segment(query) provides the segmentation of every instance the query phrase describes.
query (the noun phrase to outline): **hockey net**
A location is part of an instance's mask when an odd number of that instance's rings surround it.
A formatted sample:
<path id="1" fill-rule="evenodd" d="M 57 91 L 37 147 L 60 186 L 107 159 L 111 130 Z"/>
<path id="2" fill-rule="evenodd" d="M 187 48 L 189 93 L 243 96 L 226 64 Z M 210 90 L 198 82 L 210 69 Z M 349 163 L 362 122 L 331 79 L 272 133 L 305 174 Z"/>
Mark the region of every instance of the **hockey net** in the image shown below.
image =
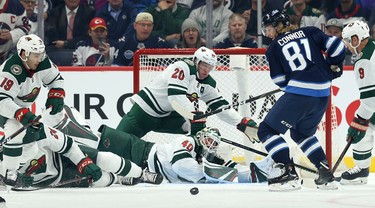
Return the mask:
<path id="1" fill-rule="evenodd" d="M 215 49 L 218 59 L 218 64 L 215 70 L 211 72 L 211 76 L 216 80 L 219 89 L 228 102 L 235 104 L 252 97 L 277 89 L 277 87 L 270 78 L 268 64 L 265 57 L 265 49 L 235 48 L 237 49 Z M 153 78 L 157 76 L 169 65 L 179 60 L 187 58 L 192 58 L 195 50 L 191 49 L 143 49 L 136 52 L 134 62 L 134 93 L 136 93 L 143 87 L 147 86 Z M 332 133 L 337 131 L 337 124 L 336 120 L 335 107 L 330 105 L 326 114 L 319 125 L 318 130 L 316 134 L 327 154 L 329 160 L 332 162 L 332 156 L 336 158 L 339 154 L 339 149 L 333 149 L 332 145 L 338 137 Z M 235 108 L 241 115 L 253 118 L 256 122 L 260 123 L 282 93 L 277 93 L 244 105 Z M 207 118 L 207 125 L 213 127 L 219 128 L 221 133 L 224 138 L 265 151 L 260 144 L 252 144 L 243 133 L 238 131 L 235 127 L 229 125 L 214 115 Z M 259 156 L 239 148 L 221 143 L 220 153 L 222 157 L 244 163 L 249 163 L 250 160 L 259 159 Z M 292 147 L 291 153 L 296 163 L 296 160 L 313 167 L 303 155 L 303 154 L 286 133 L 285 137 Z M 143 139 L 154 142 L 167 142 L 173 140 L 176 135 L 159 134 L 154 132 L 149 132 Z M 202 111 L 206 111 L 206 105 L 201 101 L 194 105 Z"/>

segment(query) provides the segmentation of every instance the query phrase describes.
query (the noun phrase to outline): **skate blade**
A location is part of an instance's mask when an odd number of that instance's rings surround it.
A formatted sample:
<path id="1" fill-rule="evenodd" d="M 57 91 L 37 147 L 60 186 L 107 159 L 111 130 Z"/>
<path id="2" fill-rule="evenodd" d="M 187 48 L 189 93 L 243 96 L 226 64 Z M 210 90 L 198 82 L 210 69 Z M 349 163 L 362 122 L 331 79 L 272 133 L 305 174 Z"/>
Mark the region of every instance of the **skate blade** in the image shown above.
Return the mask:
<path id="1" fill-rule="evenodd" d="M 324 190 L 338 190 L 338 186 L 337 186 L 335 181 L 321 185 L 316 185 L 317 187 L 317 189 Z"/>
<path id="2" fill-rule="evenodd" d="M 293 181 L 289 181 L 285 183 L 278 183 L 270 184 L 269 187 L 269 191 L 276 192 L 283 192 L 299 190 L 301 189 L 301 181 L 299 180 L 295 180 Z"/>
<path id="3" fill-rule="evenodd" d="M 340 181 L 340 184 L 343 185 L 363 185 L 367 184 L 367 178 L 358 178 L 351 180 L 347 180 L 342 178 Z"/>

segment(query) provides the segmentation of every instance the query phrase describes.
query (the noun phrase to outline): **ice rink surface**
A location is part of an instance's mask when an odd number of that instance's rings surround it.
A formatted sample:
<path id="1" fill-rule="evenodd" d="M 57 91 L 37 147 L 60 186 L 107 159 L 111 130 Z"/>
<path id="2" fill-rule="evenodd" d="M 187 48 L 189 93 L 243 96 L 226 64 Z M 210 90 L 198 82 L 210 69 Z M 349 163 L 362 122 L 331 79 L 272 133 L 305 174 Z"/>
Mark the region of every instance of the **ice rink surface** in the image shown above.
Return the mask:
<path id="1" fill-rule="evenodd" d="M 289 192 L 270 192 L 266 183 L 258 184 L 172 184 L 167 183 L 157 186 L 153 185 L 141 184 L 132 187 L 126 186 L 117 186 L 102 188 L 61 188 L 49 189 L 27 192 L 1 191 L 0 194 L 6 201 L 7 208 L 120 208 L 212 208 L 229 208 L 234 207 L 238 208 L 289 207 L 314 208 L 341 208 L 354 207 L 359 208 L 375 207 L 375 174 L 370 174 L 368 185 L 344 186 L 338 184 L 338 190 L 320 190 L 304 187 L 301 190 Z M 189 194 L 192 187 L 199 187 L 199 194 L 195 195 Z"/>

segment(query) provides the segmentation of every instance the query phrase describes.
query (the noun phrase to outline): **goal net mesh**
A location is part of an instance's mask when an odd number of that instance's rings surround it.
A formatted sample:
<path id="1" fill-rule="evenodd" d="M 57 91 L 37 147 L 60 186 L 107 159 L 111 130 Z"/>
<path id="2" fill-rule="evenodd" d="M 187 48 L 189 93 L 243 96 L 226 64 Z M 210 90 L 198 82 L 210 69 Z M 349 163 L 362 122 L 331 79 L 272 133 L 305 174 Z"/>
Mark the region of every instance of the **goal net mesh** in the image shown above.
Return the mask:
<path id="1" fill-rule="evenodd" d="M 227 101 L 232 105 L 238 104 L 239 102 L 279 88 L 272 81 L 269 75 L 268 63 L 265 56 L 265 49 L 248 49 L 240 48 L 238 49 L 215 49 L 218 59 L 217 67 L 209 74 L 216 80 L 218 88 Z M 136 52 L 134 63 L 134 93 L 137 93 L 141 88 L 146 86 L 168 66 L 176 61 L 188 58 L 192 58 L 195 50 L 187 49 L 143 49 Z M 277 93 L 234 108 L 243 117 L 250 117 L 255 120 L 258 124 L 263 120 L 276 101 L 283 93 Z M 252 144 L 244 134 L 232 126 L 221 120 L 217 116 L 213 115 L 207 118 L 207 125 L 213 127 L 219 128 L 221 133 L 224 138 L 264 151 L 261 144 Z M 329 116 L 324 116 L 316 134 L 320 141 L 323 147 L 334 155 L 339 155 L 339 150 L 333 150 L 332 147 L 326 147 L 326 140 L 330 140 L 334 143 L 332 132 L 336 132 L 337 125 L 335 111 L 334 105 Z M 219 150 L 219 154 L 225 159 L 230 159 L 247 164 L 252 160 L 261 158 L 260 156 L 236 147 L 221 143 Z M 290 143 L 291 149 L 291 154 L 294 159 L 312 167 L 296 145 L 291 140 L 288 133 L 283 137 Z M 153 132 L 149 132 L 143 139 L 154 142 L 167 142 L 173 140 L 177 135 L 160 134 Z M 193 105 L 202 112 L 208 110 L 204 102 L 200 101 Z M 326 122 L 332 124 L 328 130 L 326 127 Z"/>

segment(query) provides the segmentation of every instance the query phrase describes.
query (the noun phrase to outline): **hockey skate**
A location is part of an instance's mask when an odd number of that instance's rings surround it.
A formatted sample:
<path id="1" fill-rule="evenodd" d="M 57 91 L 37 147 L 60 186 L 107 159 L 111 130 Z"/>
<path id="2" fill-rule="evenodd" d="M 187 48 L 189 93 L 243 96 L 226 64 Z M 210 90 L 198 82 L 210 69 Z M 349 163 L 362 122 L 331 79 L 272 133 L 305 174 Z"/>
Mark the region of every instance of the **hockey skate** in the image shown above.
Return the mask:
<path id="1" fill-rule="evenodd" d="M 140 176 L 140 181 L 143 182 L 153 184 L 159 185 L 160 184 L 163 182 L 163 176 L 159 173 L 153 173 L 148 170 L 148 168 L 147 168 L 145 169 L 144 169 L 141 178 Z"/>
<path id="2" fill-rule="evenodd" d="M 261 160 L 253 162 L 250 163 L 250 169 L 252 174 L 250 174 L 250 181 L 253 183 L 258 183 L 267 181 L 269 173 L 271 169 L 274 162 L 270 156 L 269 156 Z"/>
<path id="3" fill-rule="evenodd" d="M 356 166 L 355 167 L 348 170 L 342 173 L 341 177 L 340 184 L 345 185 L 360 185 L 367 184 L 367 178 L 369 175 L 369 168 L 360 168 Z"/>
<path id="4" fill-rule="evenodd" d="M 269 176 L 268 183 L 270 192 L 271 191 L 290 191 L 297 190 L 301 189 L 301 181 L 299 178 L 298 174 L 296 173 L 294 165 L 290 164 L 286 164 L 278 163 L 274 165 L 274 166 L 271 170 Z"/>
<path id="5" fill-rule="evenodd" d="M 319 173 L 319 177 L 316 179 L 314 181 L 317 186 L 318 189 L 329 190 L 337 190 L 338 188 L 335 181 L 335 178 L 328 166 L 328 163 L 321 163 L 321 165 L 318 171 Z"/>
<path id="6" fill-rule="evenodd" d="M 118 176 L 119 183 L 122 185 L 128 186 L 132 186 L 142 182 L 145 183 L 155 184 L 157 185 L 161 184 L 163 180 L 163 176 L 161 174 L 157 173 L 154 173 L 150 172 L 147 168 L 145 169 L 144 169 L 141 176 L 137 178 L 138 177 L 130 177 Z"/>

